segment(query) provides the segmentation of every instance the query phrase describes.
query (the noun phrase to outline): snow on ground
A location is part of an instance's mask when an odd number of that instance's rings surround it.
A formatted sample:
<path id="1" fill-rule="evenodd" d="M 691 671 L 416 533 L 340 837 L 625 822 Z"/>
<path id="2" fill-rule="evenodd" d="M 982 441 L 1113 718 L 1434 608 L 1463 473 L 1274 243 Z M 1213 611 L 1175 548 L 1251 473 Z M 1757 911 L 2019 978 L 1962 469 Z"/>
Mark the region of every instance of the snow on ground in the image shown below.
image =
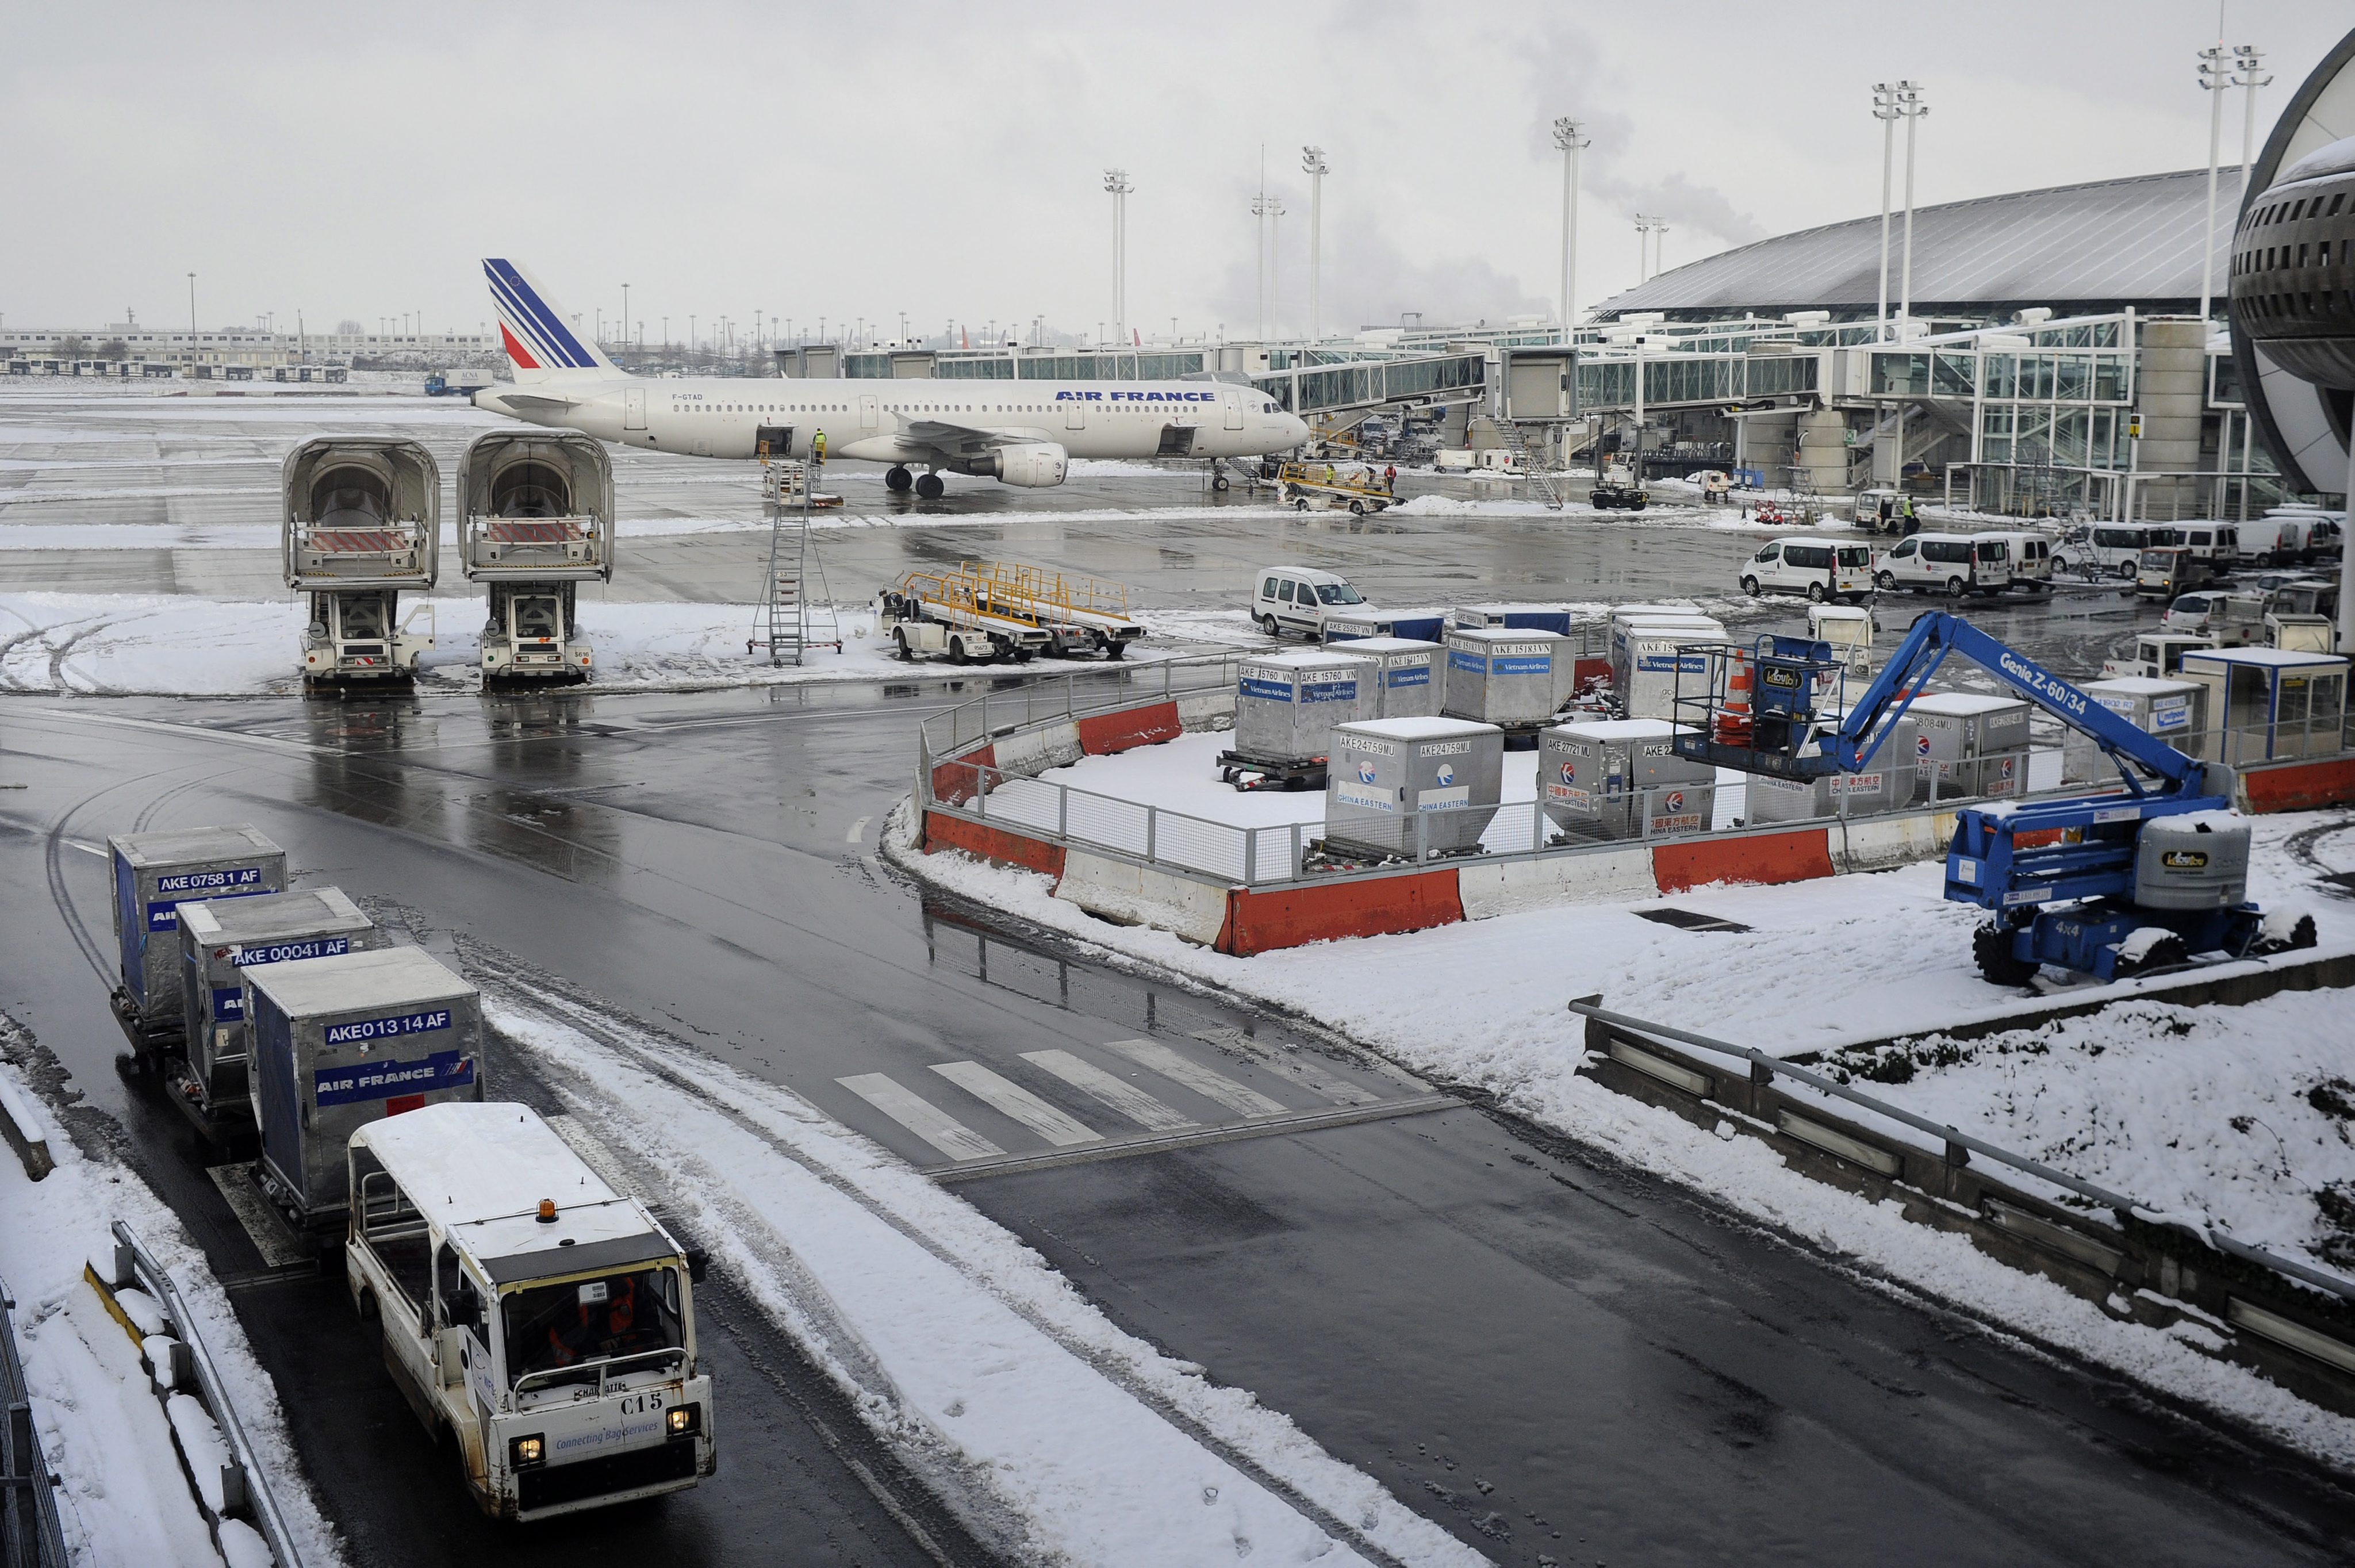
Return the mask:
<path id="1" fill-rule="evenodd" d="M 85 1150 L 46 1117 L 55 1170 L 36 1186 L 12 1156 L 0 1158 L 0 1272 L 16 1303 L 17 1339 L 47 1460 L 65 1482 L 59 1495 L 65 1531 L 75 1561 L 101 1568 L 128 1563 L 215 1564 L 221 1563 L 179 1466 L 164 1408 L 153 1395 L 138 1350 L 82 1275 L 86 1259 L 112 1256 L 111 1221 L 126 1221 L 176 1281 L 231 1395 L 306 1563 L 326 1568 L 344 1560 L 338 1541 L 321 1515 L 297 1466 L 272 1381 L 254 1360 L 228 1298 L 175 1216 L 140 1179 L 108 1155 Z M 20 1099 L 35 1097 L 13 1063 L 0 1061 L 0 1075 Z"/>
<path id="2" fill-rule="evenodd" d="M 1371 1477 L 1334 1459 L 1283 1416 L 1119 1330 L 1029 1247 L 890 1153 L 836 1124 L 797 1095 L 561 997 L 493 978 L 485 1012 L 502 1033 L 540 1059 L 570 1108 L 630 1163 L 638 1180 L 700 1235 L 769 1314 L 839 1383 L 879 1433 L 1019 1561 L 1187 1565 L 1237 1560 L 1336 1564 L 1367 1561 L 1226 1456 L 1231 1455 L 1400 1562 L 1473 1564 L 1485 1560 L 1396 1501 Z"/>
<path id="3" fill-rule="evenodd" d="M 1961 1236 L 1939 1234 L 1795 1174 L 1756 1139 L 1721 1139 L 1579 1077 L 1584 1029 L 1565 1001 L 1595 993 L 1612 1008 L 1785 1055 L 2034 1009 L 2041 1001 L 1986 984 L 1970 963 L 1969 937 L 1981 912 L 1945 901 L 1939 864 L 1778 887 L 1712 887 L 1636 904 L 1544 910 L 1425 930 L 1231 958 L 1145 927 L 1112 927 L 1052 897 L 1049 879 L 949 853 L 926 856 L 906 848 L 904 814 L 885 844 L 920 880 L 998 908 L 1102 951 L 1316 1019 L 1423 1075 L 1491 1091 L 1507 1107 L 1646 1170 L 1706 1189 L 1736 1209 L 2038 1339 L 2256 1425 L 2334 1464 L 2355 1469 L 2355 1422 L 2324 1413 L 2251 1373 L 2202 1357 L 2169 1334 L 2114 1322 L 2091 1303 L 1987 1259 Z M 2355 859 L 2355 812 L 2343 810 L 2255 818 L 2250 896 L 2315 913 L 2324 952 L 2355 952 L 2355 907 L 2320 880 L 2336 859 Z M 2176 1094 L 2131 1112 L 2137 1150 L 2162 1125 L 2217 1143 L 2251 1136 L 2256 1159 L 2275 1147 L 2259 1115 L 2287 1142 L 2324 1129 L 2258 1108 L 2256 1079 L 2237 1089 L 2224 1076 L 2234 1049 L 2221 1042 L 2200 1052 L 2218 1072 L 2176 1077 Z M 2291 1236 L 2292 1189 L 2339 1180 L 2338 1154 L 2294 1167 L 2279 1201 L 2211 1197 L 2218 1212 L 2289 1243 L 2314 1244 L 2315 1231 Z M 2054 1047 L 2041 1055 L 2017 1050 L 1934 1101 L 1953 1113 L 1973 1086 L 2007 1074 L 2012 1095 L 2025 1098 L 2072 1057 Z M 2282 1072 L 2355 1078 L 2355 1044 L 2338 1029 L 2274 1058 Z M 2110 1153 L 2088 1160 L 2170 1192 L 2201 1187 L 2202 1154 L 2164 1172 Z M 2334 1019 L 2346 1007 L 2342 994 L 2320 992 L 2224 1029 Z M 1749 924 L 1751 932 L 1685 932 L 1639 918 L 1636 910 L 1667 906 Z M 2043 1136 L 2060 1168 L 2078 1170 L 2079 1154 L 2059 1147 L 2060 1121 L 2041 1118 L 2016 1129 L 2021 1137 Z M 2112 1080 L 2082 1075 L 2071 1094 L 2083 1106 Z M 2141 987 L 2130 980 L 2082 993 L 2130 1002 Z M 2153 1040 L 2141 1054 L 2159 1060 L 2170 1042 Z M 2240 1135 L 2230 1119 L 2246 1114 L 2254 1133 Z"/>
<path id="4" fill-rule="evenodd" d="M 235 696 L 288 692 L 300 683 L 299 646 L 306 609 L 292 601 L 223 602 L 186 595 L 110 595 L 0 592 L 0 693 Z M 814 650 L 804 666 L 773 668 L 745 648 L 759 612 L 754 605 L 607 601 L 581 599 L 581 624 L 596 649 L 596 691 L 674 690 L 836 680 L 907 679 L 916 667 L 897 661 L 889 640 L 876 636 L 872 611 L 839 609 L 843 651 Z M 430 600 L 437 645 L 421 660 L 421 689 L 471 690 L 476 686 L 483 601 L 442 597 Z M 1200 652 L 1191 618 L 1147 616 L 1148 636 L 1126 655 L 1136 663 Z M 1032 671 L 1052 671 L 1052 662 L 1030 666 Z"/>
<path id="5" fill-rule="evenodd" d="M 1936 1036 L 1876 1051 L 1839 1053 L 1832 1058 L 1872 1093 L 2138 1200 L 2155 1211 L 2221 1220 L 2241 1241 L 2355 1274 L 2355 1049 L 2345 1023 L 2347 996 L 2336 991 L 2287 992 L 2242 1008 L 2187 1008 L 2154 1002 L 2125 1004 L 2096 1014 L 1961 1042 Z"/>

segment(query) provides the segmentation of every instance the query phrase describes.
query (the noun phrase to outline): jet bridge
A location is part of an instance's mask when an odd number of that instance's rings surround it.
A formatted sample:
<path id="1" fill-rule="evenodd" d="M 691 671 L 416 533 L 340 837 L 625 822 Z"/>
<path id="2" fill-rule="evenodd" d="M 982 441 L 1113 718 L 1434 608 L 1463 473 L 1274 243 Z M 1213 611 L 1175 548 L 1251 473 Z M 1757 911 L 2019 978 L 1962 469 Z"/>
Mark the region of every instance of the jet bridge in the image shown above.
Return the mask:
<path id="1" fill-rule="evenodd" d="M 283 574 L 288 588 L 309 594 L 311 614 L 301 642 L 305 686 L 314 689 L 406 682 L 413 679 L 420 655 L 433 643 L 430 604 L 418 603 L 404 619 L 398 611 L 402 590 L 430 591 L 438 572 L 440 475 L 431 452 L 414 441 L 389 436 L 319 435 L 300 443 L 285 460 L 282 476 Z M 412 624 L 421 613 L 428 621 L 421 634 Z"/>
<path id="2" fill-rule="evenodd" d="M 580 634 L 575 614 L 577 587 L 581 581 L 611 581 L 614 551 L 614 494 L 610 458 L 602 443 L 580 432 L 500 429 L 477 436 L 462 457 L 457 473 L 460 563 L 467 580 L 485 584 L 489 610 L 481 642 L 481 667 L 486 687 L 579 683 L 589 678 L 593 664 L 592 645 Z"/>

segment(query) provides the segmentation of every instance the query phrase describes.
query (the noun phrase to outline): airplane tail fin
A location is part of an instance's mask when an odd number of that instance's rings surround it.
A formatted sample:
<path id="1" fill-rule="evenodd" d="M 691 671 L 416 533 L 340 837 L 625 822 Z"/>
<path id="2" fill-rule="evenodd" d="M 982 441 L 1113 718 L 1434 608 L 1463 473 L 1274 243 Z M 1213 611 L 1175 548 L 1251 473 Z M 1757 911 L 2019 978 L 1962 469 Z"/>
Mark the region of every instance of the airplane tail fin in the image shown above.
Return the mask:
<path id="1" fill-rule="evenodd" d="M 503 259 L 485 259 L 482 265 L 500 323 L 503 343 L 519 384 L 623 373 L 592 341 L 558 311 L 520 264 Z"/>

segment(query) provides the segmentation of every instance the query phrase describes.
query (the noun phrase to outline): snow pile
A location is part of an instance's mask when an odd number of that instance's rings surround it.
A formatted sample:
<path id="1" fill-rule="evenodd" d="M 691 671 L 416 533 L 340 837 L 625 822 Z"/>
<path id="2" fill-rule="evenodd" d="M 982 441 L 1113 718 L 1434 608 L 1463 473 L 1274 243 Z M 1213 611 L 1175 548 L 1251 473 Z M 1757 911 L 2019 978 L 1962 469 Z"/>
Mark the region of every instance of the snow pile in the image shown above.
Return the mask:
<path id="1" fill-rule="evenodd" d="M 1580 1078 L 1584 1029 L 1565 1000 L 1597 992 L 1612 1008 L 1785 1055 L 2032 1010 L 2045 1004 L 1981 980 L 1968 955 L 1980 911 L 1944 901 L 1942 863 L 1780 887 L 1712 887 L 1634 905 L 1547 909 L 1406 934 L 1329 943 L 1238 958 L 1191 945 L 1167 932 L 1108 925 L 1052 897 L 1050 880 L 952 854 L 908 853 L 901 823 L 886 848 L 917 877 L 1092 946 L 1321 1020 L 1425 1077 L 1492 1092 L 1509 1109 L 1646 1170 L 1706 1189 L 1739 1210 L 2042 1340 L 2225 1413 L 2340 1465 L 2355 1466 L 2355 1422 L 2326 1414 L 2253 1374 L 2198 1355 L 2170 1335 L 2113 1322 L 2091 1303 L 1993 1262 L 1958 1235 L 1942 1235 L 1789 1172 L 1763 1143 L 1719 1138 Z M 2250 1226 L 2249 1237 L 2318 1244 L 2317 1212 L 2328 1219 L 2342 1157 L 2313 1149 L 2321 1125 L 2264 1109 L 2255 1069 L 2242 1089 L 2223 1078 L 2234 1049 L 2220 1036 L 2202 1076 L 2190 1056 L 2133 1119 L 2136 1158 L 2168 1118 L 2215 1133 L 2212 1150 L 2183 1154 L 2182 1165 L 2132 1167 L 2115 1151 L 2082 1169 L 2058 1110 L 2028 1129 L 2062 1169 L 2161 1194 L 2199 1190 L 2210 1173 L 2238 1169 L 2244 1196 L 2219 1195 L 2217 1212 Z M 2334 856 L 2355 858 L 2355 813 L 2342 811 L 2255 818 L 2250 895 L 2270 907 L 2306 908 L 2317 915 L 2323 952 L 2355 952 L 2355 909 L 2319 886 Z M 2355 1082 L 2344 1029 L 2274 1054 L 2281 1095 L 2312 1092 L 2317 1072 Z M 2056 1052 L 2015 1051 L 1982 1071 L 2009 1076 L 2014 1099 L 2100 1093 L 2044 1087 Z M 1688 932 L 1638 918 L 1636 910 L 1667 906 L 1744 923 L 1751 931 Z M 2268 1018 L 2331 1020 L 2343 997 L 2286 997 Z M 2307 1140 L 2263 1200 L 2249 1160 L 2288 1159 L 2293 1137 Z M 1940 1115 L 1955 1116 L 1978 1079 L 1939 1093 Z M 2130 1000 L 2141 987 L 2131 979 L 2083 993 Z M 1982 1125 L 2001 1125 L 2017 1111 L 1984 1111 Z M 2316 1193 L 2301 1216 L 2294 1197 L 2310 1185 Z M 2154 1060 L 2180 1040 L 2150 1041 Z"/>
<path id="2" fill-rule="evenodd" d="M 208 1496 L 218 1492 L 221 1438 L 200 1409 L 166 1413 L 153 1392 L 141 1352 L 82 1276 L 86 1259 L 112 1257 L 111 1221 L 126 1221 L 176 1280 L 232 1400 L 306 1563 L 326 1568 L 344 1561 L 340 1542 L 319 1511 L 293 1456 L 272 1381 L 256 1362 L 228 1298 L 175 1216 L 133 1172 L 52 1132 L 50 1147 L 58 1168 L 36 1187 L 12 1157 L 0 1160 L 0 1273 L 16 1300 L 17 1338 L 46 1457 L 63 1482 L 59 1494 L 69 1546 L 78 1560 L 100 1563 L 204 1564 L 220 1563 L 174 1448 L 176 1426 L 193 1458 L 212 1456 L 210 1471 L 196 1467 Z M 125 1290 L 119 1298 L 127 1316 L 150 1331 L 163 1324 L 161 1309 L 140 1291 Z M 16 1095 L 31 1095 L 13 1063 L 0 1061 L 0 1077 Z"/>
<path id="3" fill-rule="evenodd" d="M 2138 1200 L 2153 1210 L 2219 1220 L 2241 1241 L 2355 1273 L 2355 1042 L 2345 1027 L 2345 995 L 2321 991 L 2285 993 L 2245 1007 L 2197 1008 L 2143 1002 L 1967 1041 L 1936 1036 L 1873 1051 L 1836 1053 L 1830 1060 L 1877 1095 Z"/>
<path id="4" fill-rule="evenodd" d="M 485 993 L 485 1014 L 501 1032 L 542 1060 L 574 1113 L 635 1161 L 635 1177 L 712 1245 L 751 1296 L 844 1387 L 877 1430 L 1018 1561 L 1188 1564 L 1239 1560 L 1346 1564 L 1366 1560 L 1218 1451 L 1222 1447 L 1380 1552 L 1416 1563 L 1476 1563 L 1483 1559 L 1397 1502 L 1372 1478 L 1333 1459 L 1284 1418 L 1119 1331 L 1032 1250 L 890 1153 L 836 1124 L 798 1096 L 562 997 L 494 981 Z"/>

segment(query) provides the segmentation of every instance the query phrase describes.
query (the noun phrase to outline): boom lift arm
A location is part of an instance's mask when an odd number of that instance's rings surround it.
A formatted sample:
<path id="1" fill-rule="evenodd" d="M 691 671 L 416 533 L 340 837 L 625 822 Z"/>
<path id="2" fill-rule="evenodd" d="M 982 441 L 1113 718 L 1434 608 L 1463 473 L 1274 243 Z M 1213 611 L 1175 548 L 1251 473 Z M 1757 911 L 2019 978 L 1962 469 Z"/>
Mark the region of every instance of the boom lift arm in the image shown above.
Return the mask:
<path id="1" fill-rule="evenodd" d="M 2162 781 L 2158 798 L 2203 795 L 2207 766 L 2120 719 L 2074 687 L 1956 615 L 1932 611 L 1919 617 L 1885 667 L 1854 703 L 1834 736 L 1833 757 L 1838 772 L 1858 772 L 1867 766 L 1890 730 L 1950 653 L 1957 653 L 1988 671 L 2018 695 L 2093 738 L 2114 762 L 2122 757 Z M 2137 797 L 2146 795 L 2141 781 L 2121 766 L 2127 791 Z M 2222 800 L 2179 809 L 2209 809 L 2222 806 Z"/>

